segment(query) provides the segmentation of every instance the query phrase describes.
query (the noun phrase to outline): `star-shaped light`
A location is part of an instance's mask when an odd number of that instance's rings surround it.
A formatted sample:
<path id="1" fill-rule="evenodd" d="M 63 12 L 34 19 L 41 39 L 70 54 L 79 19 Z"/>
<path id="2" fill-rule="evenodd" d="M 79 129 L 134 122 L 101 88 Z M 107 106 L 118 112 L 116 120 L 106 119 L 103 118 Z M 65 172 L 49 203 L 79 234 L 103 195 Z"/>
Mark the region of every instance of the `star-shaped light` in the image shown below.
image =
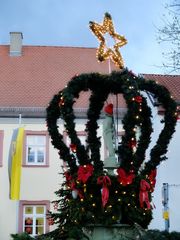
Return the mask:
<path id="1" fill-rule="evenodd" d="M 111 16 L 109 13 L 105 13 L 103 24 L 99 24 L 94 22 L 90 22 L 89 25 L 90 28 L 100 42 L 99 48 L 97 50 L 97 57 L 100 62 L 104 61 L 110 57 L 115 64 L 117 66 L 121 69 L 125 68 L 124 67 L 123 59 L 118 49 L 128 43 L 125 37 L 116 33 L 114 29 L 114 28 Z M 106 41 L 104 35 L 107 33 L 114 39 L 115 43 L 113 47 L 112 48 L 108 48 L 106 44 Z"/>

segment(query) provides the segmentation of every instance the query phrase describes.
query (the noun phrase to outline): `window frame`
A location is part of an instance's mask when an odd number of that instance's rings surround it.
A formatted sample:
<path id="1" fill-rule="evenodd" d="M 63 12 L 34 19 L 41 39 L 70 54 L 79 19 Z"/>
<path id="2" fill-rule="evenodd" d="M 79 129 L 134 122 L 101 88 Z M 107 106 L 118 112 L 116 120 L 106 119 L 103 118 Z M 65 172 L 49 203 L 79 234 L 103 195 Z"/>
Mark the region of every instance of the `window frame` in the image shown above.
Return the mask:
<path id="1" fill-rule="evenodd" d="M 24 200 L 20 200 L 19 203 L 19 212 L 18 233 L 26 232 L 25 231 L 24 224 L 24 218 L 25 216 L 24 211 L 24 207 L 27 206 L 31 206 L 36 207 L 41 206 L 45 207 L 44 220 L 45 218 L 44 229 L 44 233 L 48 233 L 50 229 L 48 222 L 47 215 L 47 214 L 50 209 L 50 202 L 49 200 L 33 201 Z M 31 235 L 29 236 L 39 236 L 37 235 L 29 234 Z M 33 225 L 33 229 L 36 228 L 36 225 Z M 34 218 L 34 214 L 33 212 L 33 216 Z M 34 207 L 33 210 L 34 212 Z"/>
<path id="2" fill-rule="evenodd" d="M 3 167 L 3 149 L 4 135 L 4 130 L 0 130 L 0 167 Z"/>
<path id="3" fill-rule="evenodd" d="M 49 167 L 49 136 L 47 131 L 35 131 L 25 130 L 24 141 L 23 158 L 23 165 L 21 166 L 26 167 L 34 168 L 33 167 L 39 168 L 48 167 Z M 27 136 L 45 136 L 45 162 L 43 164 L 33 163 L 34 164 L 27 163 Z"/>

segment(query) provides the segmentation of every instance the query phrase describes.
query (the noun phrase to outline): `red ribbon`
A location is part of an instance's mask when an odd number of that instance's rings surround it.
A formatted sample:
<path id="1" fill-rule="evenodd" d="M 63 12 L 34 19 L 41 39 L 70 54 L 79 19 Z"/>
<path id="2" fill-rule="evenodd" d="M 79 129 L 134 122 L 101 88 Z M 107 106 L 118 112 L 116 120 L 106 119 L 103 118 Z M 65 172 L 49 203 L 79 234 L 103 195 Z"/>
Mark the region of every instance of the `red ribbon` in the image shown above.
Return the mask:
<path id="1" fill-rule="evenodd" d="M 144 202 L 146 205 L 147 209 L 150 209 L 151 207 L 149 200 L 148 191 L 150 191 L 150 185 L 147 181 L 146 182 L 143 178 L 140 183 L 140 190 L 139 195 L 140 207 L 143 208 L 144 208 Z"/>
<path id="2" fill-rule="evenodd" d="M 86 164 L 88 165 L 79 166 L 78 172 L 78 176 L 77 180 L 83 182 L 84 184 L 86 183 L 90 176 L 92 176 L 94 169 L 92 165 L 90 164 Z"/>
<path id="3" fill-rule="evenodd" d="M 135 174 L 133 173 L 126 173 L 124 169 L 122 168 L 118 168 L 117 170 L 118 176 L 118 180 L 120 183 L 121 184 L 124 186 L 128 185 L 132 183 L 134 178 L 135 178 Z"/>
<path id="4" fill-rule="evenodd" d="M 135 98 L 134 98 L 137 103 L 142 103 L 142 96 L 135 96 Z"/>
<path id="5" fill-rule="evenodd" d="M 155 169 L 153 170 L 151 170 L 149 177 L 151 187 L 151 191 L 154 191 L 155 183 L 156 185 L 156 180 L 157 170 Z"/>
<path id="6" fill-rule="evenodd" d="M 69 172 L 67 171 L 65 172 L 64 173 L 64 174 L 66 178 L 66 183 L 69 188 L 70 186 L 70 188 L 72 191 L 75 190 L 77 191 L 78 195 L 80 198 L 84 198 L 84 196 L 81 190 L 76 188 L 76 184 L 73 178 Z"/>
<path id="7" fill-rule="evenodd" d="M 72 180 L 72 176 L 71 176 L 70 172 L 66 171 L 65 173 L 64 171 L 65 178 L 66 176 L 66 181 L 68 182 Z"/>
<path id="8" fill-rule="evenodd" d="M 75 153 L 77 149 L 77 146 L 74 144 L 70 144 L 70 147 L 71 151 Z"/>
<path id="9" fill-rule="evenodd" d="M 129 144 L 127 145 L 131 148 L 135 148 L 137 145 L 137 144 L 136 140 L 130 140 Z"/>
<path id="10" fill-rule="evenodd" d="M 109 191 L 108 186 L 112 185 L 111 184 L 111 181 L 109 177 L 107 176 L 100 176 L 99 178 L 98 176 L 97 183 L 97 184 L 101 184 L 102 186 L 102 193 L 101 191 L 102 199 L 102 204 L 104 208 L 107 203 L 109 198 Z"/>

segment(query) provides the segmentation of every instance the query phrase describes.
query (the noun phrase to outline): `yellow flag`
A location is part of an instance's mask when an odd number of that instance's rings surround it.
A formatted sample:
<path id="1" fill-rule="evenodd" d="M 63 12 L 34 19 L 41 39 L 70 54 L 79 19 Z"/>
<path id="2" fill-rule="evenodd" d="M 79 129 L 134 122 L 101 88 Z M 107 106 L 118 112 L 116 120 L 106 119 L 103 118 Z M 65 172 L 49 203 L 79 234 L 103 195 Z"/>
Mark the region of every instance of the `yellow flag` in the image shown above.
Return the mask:
<path id="1" fill-rule="evenodd" d="M 13 146 L 12 161 L 11 165 L 10 182 L 11 182 L 10 187 L 10 199 L 15 200 L 19 200 L 20 196 L 20 192 L 21 174 L 21 169 L 23 153 L 23 149 L 24 133 L 24 128 L 19 128 L 18 131 L 16 141 L 15 141 Z"/>

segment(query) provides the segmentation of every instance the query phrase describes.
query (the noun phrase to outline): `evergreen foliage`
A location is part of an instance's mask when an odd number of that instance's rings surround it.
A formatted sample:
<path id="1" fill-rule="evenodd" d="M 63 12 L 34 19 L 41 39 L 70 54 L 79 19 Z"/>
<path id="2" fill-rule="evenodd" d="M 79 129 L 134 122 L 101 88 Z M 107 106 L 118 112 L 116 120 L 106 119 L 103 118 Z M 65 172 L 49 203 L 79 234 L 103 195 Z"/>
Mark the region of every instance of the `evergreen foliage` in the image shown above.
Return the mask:
<path id="1" fill-rule="evenodd" d="M 140 187 L 141 179 L 149 183 L 151 188 L 148 192 L 149 202 L 151 198 L 155 183 L 155 178 L 152 182 L 150 177 L 152 173 L 160 163 L 166 159 L 165 155 L 167 151 L 168 144 L 175 130 L 176 118 L 176 104 L 165 87 L 161 86 L 150 80 L 148 81 L 142 77 L 136 76 L 131 72 L 126 69 L 119 72 L 114 72 L 110 75 L 102 75 L 98 73 L 84 74 L 73 77 L 66 87 L 54 96 L 47 109 L 47 124 L 49 133 L 52 139 L 52 143 L 59 151 L 59 157 L 68 164 L 68 171 L 64 173 L 66 179 L 61 189 L 56 192 L 58 200 L 53 203 L 57 206 L 57 211 L 50 214 L 55 223 L 58 224 L 58 228 L 50 235 L 55 239 L 65 239 L 70 236 L 78 240 L 83 235 L 82 228 L 88 224 L 103 224 L 106 226 L 117 223 L 125 223 L 130 224 L 137 223 L 146 229 L 152 218 L 152 209 L 140 206 L 139 199 Z M 126 183 L 125 185 L 118 181 L 117 176 L 109 176 L 103 167 L 103 161 L 100 154 L 101 139 L 97 135 L 97 131 L 99 127 L 97 122 L 100 117 L 101 111 L 109 94 L 123 94 L 127 105 L 128 110 L 123 120 L 123 127 L 126 133 L 123 137 L 117 153 L 121 161 L 118 168 L 122 169 L 128 174 L 135 174 L 132 183 Z M 145 152 L 149 145 L 151 138 L 152 129 L 151 116 L 151 110 L 147 104 L 146 98 L 142 95 L 142 91 L 147 91 L 155 95 L 159 103 L 161 103 L 165 110 L 164 121 L 164 126 L 155 145 L 152 149 L 150 155 L 150 159 L 145 161 Z M 88 91 L 89 89 L 91 92 L 87 114 L 87 122 L 86 126 L 87 140 L 87 147 L 82 145 L 75 129 L 75 115 L 73 109 L 73 105 L 81 91 Z M 107 176 L 111 179 L 111 186 L 109 186 L 109 198 L 108 203 L 103 209 L 102 205 L 101 186 L 97 184 L 97 178 Z M 75 153 L 63 142 L 63 134 L 59 132 L 57 121 L 60 118 L 64 119 L 66 131 L 71 141 L 71 145 L 75 146 Z M 85 168 L 88 166 L 94 170 L 88 177 L 85 182 L 80 181 L 78 176 L 80 168 Z M 138 126 L 141 130 L 141 134 L 137 144 L 135 130 Z M 73 190 L 78 193 L 77 199 L 72 197 Z M 135 143 L 136 151 L 132 150 Z M 143 169 L 141 163 L 145 163 Z"/>

